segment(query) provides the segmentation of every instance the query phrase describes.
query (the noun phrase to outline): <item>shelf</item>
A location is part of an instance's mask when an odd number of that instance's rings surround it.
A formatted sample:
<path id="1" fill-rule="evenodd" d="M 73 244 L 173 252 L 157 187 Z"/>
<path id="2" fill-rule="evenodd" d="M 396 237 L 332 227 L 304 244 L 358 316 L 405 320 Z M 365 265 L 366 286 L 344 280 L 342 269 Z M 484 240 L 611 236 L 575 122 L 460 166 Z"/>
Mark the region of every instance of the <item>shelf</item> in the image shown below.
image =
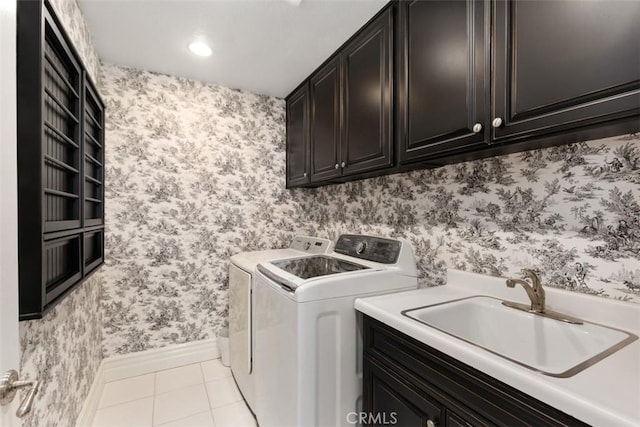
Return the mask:
<path id="1" fill-rule="evenodd" d="M 104 262 L 104 168 L 104 131 L 95 118 L 104 118 L 104 105 L 76 51 L 65 32 L 52 7 L 50 0 L 17 1 L 17 70 L 17 112 L 18 214 L 20 218 L 18 228 L 19 320 L 40 319 Z"/>
<path id="2" fill-rule="evenodd" d="M 76 174 L 80 172 L 75 168 L 63 162 L 56 159 L 49 155 L 45 154 L 44 157 L 45 161 L 49 162 L 60 168 Z"/>

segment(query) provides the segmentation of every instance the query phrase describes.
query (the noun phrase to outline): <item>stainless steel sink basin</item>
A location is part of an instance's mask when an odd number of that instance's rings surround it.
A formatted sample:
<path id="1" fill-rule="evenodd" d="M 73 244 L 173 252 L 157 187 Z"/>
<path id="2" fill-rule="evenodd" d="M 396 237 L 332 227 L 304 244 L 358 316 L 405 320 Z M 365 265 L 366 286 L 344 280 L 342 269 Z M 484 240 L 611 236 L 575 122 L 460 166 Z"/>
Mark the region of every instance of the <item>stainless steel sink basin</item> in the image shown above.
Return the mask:
<path id="1" fill-rule="evenodd" d="M 580 324 L 571 324 L 504 306 L 501 299 L 483 296 L 476 296 L 403 311 L 403 315 L 528 368 L 550 376 L 567 378 L 574 375 L 636 340 L 637 336 L 621 330 L 587 322 Z"/>

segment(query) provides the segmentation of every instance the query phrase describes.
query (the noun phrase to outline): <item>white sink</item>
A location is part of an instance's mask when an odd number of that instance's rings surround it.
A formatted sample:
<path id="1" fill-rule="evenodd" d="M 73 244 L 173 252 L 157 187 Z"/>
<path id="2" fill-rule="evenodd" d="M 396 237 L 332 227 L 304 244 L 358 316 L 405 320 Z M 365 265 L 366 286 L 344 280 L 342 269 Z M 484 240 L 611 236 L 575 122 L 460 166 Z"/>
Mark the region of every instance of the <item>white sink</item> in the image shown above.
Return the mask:
<path id="1" fill-rule="evenodd" d="M 554 377 L 569 377 L 583 370 L 637 339 L 637 336 L 624 331 L 587 322 L 580 324 L 571 324 L 518 310 L 502 305 L 502 300 L 481 296 L 467 298 L 403 311 L 401 314 L 526 367 Z"/>

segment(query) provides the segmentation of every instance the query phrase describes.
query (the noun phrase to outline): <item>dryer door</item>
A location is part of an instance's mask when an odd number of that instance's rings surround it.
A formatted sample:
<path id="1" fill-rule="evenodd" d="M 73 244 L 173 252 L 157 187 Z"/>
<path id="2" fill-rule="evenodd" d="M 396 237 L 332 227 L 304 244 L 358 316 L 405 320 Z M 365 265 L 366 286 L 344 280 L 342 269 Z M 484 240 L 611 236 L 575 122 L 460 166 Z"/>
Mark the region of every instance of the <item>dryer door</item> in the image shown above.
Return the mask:
<path id="1" fill-rule="evenodd" d="M 230 263 L 229 271 L 229 332 L 230 358 L 231 368 L 235 375 L 239 385 L 242 381 L 239 377 L 243 378 L 252 372 L 252 344 L 251 295 L 251 285 L 252 275 Z"/>

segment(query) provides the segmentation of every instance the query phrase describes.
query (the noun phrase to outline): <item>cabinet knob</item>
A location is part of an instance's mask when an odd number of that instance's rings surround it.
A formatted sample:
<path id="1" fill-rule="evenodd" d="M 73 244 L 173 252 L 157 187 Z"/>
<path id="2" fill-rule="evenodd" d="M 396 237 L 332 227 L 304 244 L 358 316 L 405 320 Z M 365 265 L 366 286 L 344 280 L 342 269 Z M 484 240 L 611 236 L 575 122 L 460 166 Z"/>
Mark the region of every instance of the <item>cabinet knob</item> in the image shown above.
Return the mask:
<path id="1" fill-rule="evenodd" d="M 343 161 L 341 164 L 342 169 L 343 168 L 346 167 L 346 162 Z"/>
<path id="2" fill-rule="evenodd" d="M 338 163 L 336 163 L 334 167 L 336 168 L 334 169 L 338 169 L 340 167 Z"/>
<path id="3" fill-rule="evenodd" d="M 492 121 L 492 125 L 494 128 L 498 128 L 502 126 L 503 122 L 503 121 L 499 116 Z"/>
<path id="4" fill-rule="evenodd" d="M 305 177 L 307 177 L 307 173 L 305 172 L 303 173 L 303 177 L 307 178 Z"/>
<path id="5" fill-rule="evenodd" d="M 483 128 L 482 124 L 479 123 L 475 123 L 477 124 L 474 124 L 472 129 L 475 134 L 476 132 L 476 134 L 481 132 Z"/>
<path id="6" fill-rule="evenodd" d="M 435 422 L 429 419 L 428 421 L 427 419 L 426 426 L 429 427 L 436 427 L 436 426 Z"/>

